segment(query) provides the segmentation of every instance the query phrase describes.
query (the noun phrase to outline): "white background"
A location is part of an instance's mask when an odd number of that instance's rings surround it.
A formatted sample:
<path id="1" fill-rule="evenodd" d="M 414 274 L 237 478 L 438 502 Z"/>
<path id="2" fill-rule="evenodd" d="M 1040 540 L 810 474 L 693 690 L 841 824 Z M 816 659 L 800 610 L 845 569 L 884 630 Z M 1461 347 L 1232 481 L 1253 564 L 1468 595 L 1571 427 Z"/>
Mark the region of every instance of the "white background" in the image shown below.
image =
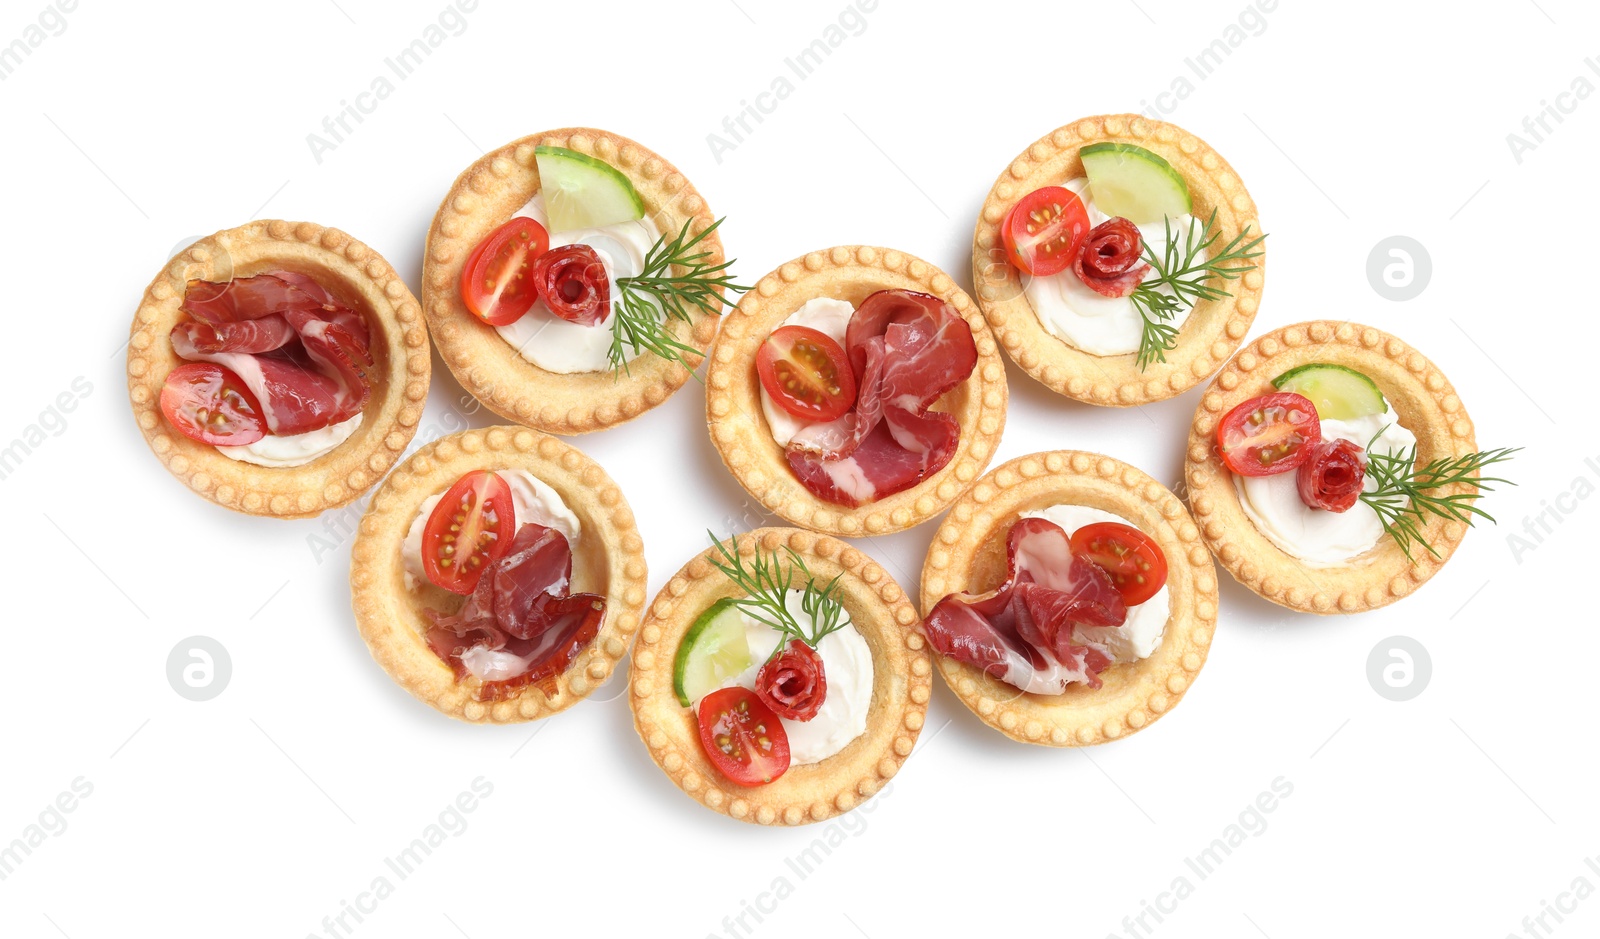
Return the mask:
<path id="1" fill-rule="evenodd" d="M 345 936 L 674 935 L 1122 934 L 1147 901 L 1172 911 L 1133 936 L 1595 935 L 1600 899 L 1561 899 L 1572 914 L 1522 926 L 1581 878 L 1600 888 L 1593 751 L 1595 502 L 1574 497 L 1600 484 L 1594 413 L 1594 156 L 1600 101 L 1583 100 L 1518 162 L 1505 138 L 1590 68 L 1597 11 L 1578 0 L 1468 4 L 1283 2 L 1204 80 L 1184 63 L 1237 22 L 1245 2 L 879 4 L 818 69 L 719 162 L 706 140 L 836 19 L 846 2 L 539 3 L 488 0 L 319 164 L 306 140 L 438 17 L 445 0 L 166 4 L 86 0 L 2 82 L 6 350 L 0 445 L 22 435 L 79 375 L 93 390 L 0 485 L 7 520 L 0 845 L 20 836 L 78 776 L 94 789 L 0 885 L 0 931 L 9 936 L 306 936 L 386 874 L 396 889 Z M 967 286 L 973 218 L 994 178 L 1024 146 L 1076 116 L 1152 107 L 1179 75 L 1194 89 L 1159 106 L 1226 156 L 1249 186 L 1270 234 L 1266 297 L 1252 335 L 1310 317 L 1346 317 L 1387 329 L 1423 349 L 1460 388 L 1484 446 L 1526 445 L 1510 472 L 1522 485 L 1485 502 L 1502 525 L 1477 531 L 1419 595 L 1369 615 L 1323 619 L 1281 611 L 1222 576 L 1222 616 L 1207 668 L 1178 709 L 1135 737 L 1086 751 L 1024 747 L 990 731 L 938 684 L 918 753 L 871 811 L 792 831 L 736 823 L 684 797 L 654 765 L 632 729 L 621 674 L 583 705 L 542 724 L 482 728 L 449 721 L 404 693 L 370 660 L 348 610 L 347 543 L 317 559 L 307 541 L 324 523 L 248 518 L 211 505 L 168 477 L 130 420 L 120 349 L 142 288 L 182 241 L 260 216 L 339 226 L 381 251 L 417 290 L 424 231 L 452 179 L 486 149 L 539 129 L 587 124 L 628 134 L 675 161 L 709 199 L 746 283 L 803 252 L 840 243 L 891 245 L 931 260 Z M 703 530 L 760 523 L 707 440 L 700 387 L 692 383 L 644 419 L 574 441 L 616 476 L 640 517 L 655 590 L 703 543 Z M 1010 415 L 997 460 L 1059 446 L 1107 452 L 1174 484 L 1198 391 L 1138 411 L 1100 410 L 1057 398 L 1012 367 Z M 1394 634 L 1412 635 L 1432 653 L 1432 683 L 1412 702 L 1391 703 L 1368 686 L 1367 655 Z M 195 704 L 169 688 L 165 660 L 177 642 L 210 635 L 232 653 L 232 683 L 214 700 Z M 1427 246 L 1433 280 L 1409 303 L 1380 299 L 1365 274 L 1372 246 L 1399 233 Z M 383 866 L 481 776 L 494 791 L 409 879 Z M 1185 866 L 1280 776 L 1294 789 L 1209 878 Z M 934 524 L 863 544 L 912 592 Z M 457 427 L 461 390 L 437 360 L 425 428 Z M 1547 506 L 1560 521 L 1537 547 L 1516 552 L 1506 537 Z M 23 36 L 45 0 L 3 3 L 0 44 Z M 839 845 L 804 879 L 785 860 L 830 833 Z M 735 933 L 723 921 L 759 901 L 772 911 Z M 1181 874 L 1193 895 L 1161 898 Z"/>

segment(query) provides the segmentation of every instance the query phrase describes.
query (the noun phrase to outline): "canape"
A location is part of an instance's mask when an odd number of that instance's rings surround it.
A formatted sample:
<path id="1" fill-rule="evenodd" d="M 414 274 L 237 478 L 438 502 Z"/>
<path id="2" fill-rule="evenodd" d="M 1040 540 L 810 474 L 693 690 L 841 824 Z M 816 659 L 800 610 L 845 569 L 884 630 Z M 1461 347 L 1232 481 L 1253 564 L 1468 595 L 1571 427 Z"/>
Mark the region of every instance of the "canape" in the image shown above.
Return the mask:
<path id="1" fill-rule="evenodd" d="M 543 718 L 572 706 L 606 681 L 636 633 L 645 597 L 646 563 L 633 515 L 621 491 L 600 466 L 566 443 L 525 428 L 501 426 L 455 433 L 420 449 L 386 480 L 363 517 L 352 553 L 350 580 L 355 621 L 375 660 L 407 691 L 446 715 L 471 722 L 517 722 Z"/>
<path id="2" fill-rule="evenodd" d="M 1209 546 L 1234 577 L 1262 597 L 1289 608 L 1316 613 L 1354 613 L 1383 606 L 1414 592 L 1446 564 L 1475 520 L 1490 518 L 1477 503 L 1479 492 L 1507 482 L 1484 471 L 1511 457 L 1515 450 L 1477 451 L 1473 422 L 1448 378 L 1421 353 L 1380 330 L 1350 322 L 1316 321 L 1283 327 L 1256 340 L 1216 376 L 1197 409 L 1189 438 L 1186 471 L 1189 502 Z"/>
<path id="3" fill-rule="evenodd" d="M 1260 304 L 1265 260 L 1256 206 L 1234 169 L 1204 141 L 1175 125 L 1134 115 L 1105 115 L 1075 121 L 1036 141 L 1001 173 L 983 204 L 974 232 L 973 273 L 977 299 L 1004 350 L 1030 375 L 1056 392 L 1094 405 L 1136 406 L 1178 395 L 1213 374 L 1243 341 Z"/>
<path id="4" fill-rule="evenodd" d="M 174 476 L 212 501 L 240 512 L 286 518 L 311 516 L 352 501 L 381 477 L 404 451 L 415 431 L 429 385 L 431 354 L 417 301 L 387 261 L 366 245 L 331 227 L 274 220 L 256 221 L 200 239 L 173 258 L 148 286 L 133 322 L 127 355 L 129 395 L 137 422 L 152 450 Z"/>
<path id="5" fill-rule="evenodd" d="M 902 766 L 923 726 L 931 679 L 926 642 L 913 628 L 917 616 L 908 597 L 886 572 L 863 553 L 836 539 L 793 529 L 767 528 L 718 542 L 679 571 L 650 604 L 632 661 L 629 688 L 636 729 L 658 765 L 683 791 L 713 810 L 753 823 L 795 825 L 820 821 L 851 809 L 880 791 Z"/>
<path id="6" fill-rule="evenodd" d="M 1178 498 L 1142 471 L 1109 457 L 1077 451 L 1053 451 L 1016 458 L 983 477 L 952 509 L 931 543 L 921 578 L 922 624 L 948 686 L 985 723 L 1020 742 L 1058 746 L 1098 744 L 1139 732 L 1178 705 L 1204 665 L 1216 625 L 1218 602 L 1216 574 L 1200 535 Z"/>
<path id="7" fill-rule="evenodd" d="M 842 246 L 806 254 L 762 278 L 726 318 L 707 372 L 707 416 L 711 437 L 729 470 L 755 499 L 789 522 L 815 531 L 846 535 L 879 534 L 910 528 L 944 509 L 981 474 L 1002 434 L 1007 400 L 1004 365 L 975 303 L 940 269 L 902 251 L 864 246 Z"/>
<path id="8" fill-rule="evenodd" d="M 423 306 L 441 356 L 464 388 L 498 415 L 550 433 L 578 434 L 622 423 L 660 404 L 686 381 L 714 336 L 725 290 L 734 288 L 717 225 L 704 199 L 677 169 L 649 149 L 623 136 L 590 128 L 567 128 L 526 136 L 486 154 L 463 172 L 443 200 L 428 234 L 423 275 Z"/>

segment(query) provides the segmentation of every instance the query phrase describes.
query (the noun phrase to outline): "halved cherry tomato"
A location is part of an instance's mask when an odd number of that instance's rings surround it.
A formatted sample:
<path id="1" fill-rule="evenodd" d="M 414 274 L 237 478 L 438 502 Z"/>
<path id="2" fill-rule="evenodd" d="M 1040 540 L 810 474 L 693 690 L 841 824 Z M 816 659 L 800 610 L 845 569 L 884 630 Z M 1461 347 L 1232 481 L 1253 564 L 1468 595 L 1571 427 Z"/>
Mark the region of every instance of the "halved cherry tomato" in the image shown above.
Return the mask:
<path id="1" fill-rule="evenodd" d="M 529 271 L 533 261 L 548 249 L 549 237 L 546 228 L 534 219 L 519 216 L 512 219 L 490 234 L 472 250 L 463 268 L 461 280 L 461 297 L 469 310 L 490 326 L 508 325 L 523 316 L 537 300 L 537 290 Z"/>
<path id="2" fill-rule="evenodd" d="M 1230 470 L 1244 476 L 1267 476 L 1296 469 L 1309 457 L 1313 446 L 1321 439 L 1320 421 L 1313 402 L 1298 394 L 1281 392 L 1261 396 L 1245 401 L 1228 412 L 1218 424 L 1216 442 L 1220 456 Z"/>
<path id="3" fill-rule="evenodd" d="M 1048 276 L 1059 272 L 1071 265 L 1091 228 L 1087 211 L 1082 201 L 1075 193 L 1063 187 L 1047 186 L 1036 190 L 1023 197 L 1008 213 L 1001 226 L 1002 237 L 1012 264 L 1023 271 L 1036 276 Z"/>
<path id="4" fill-rule="evenodd" d="M 1070 544 L 1072 553 L 1092 562 L 1107 572 L 1126 605 L 1130 607 L 1147 601 L 1166 585 L 1167 565 L 1163 552 L 1153 539 L 1138 529 L 1121 523 L 1100 522 L 1082 526 L 1071 535 Z"/>
<path id="5" fill-rule="evenodd" d="M 826 334 L 808 327 L 793 325 L 779 328 L 770 335 L 757 353 L 757 370 L 762 386 L 783 411 L 803 420 L 825 422 L 840 418 L 854 405 L 857 393 L 856 381 L 845 352 L 838 342 Z"/>
<path id="6" fill-rule="evenodd" d="M 257 400 L 240 378 L 232 371 L 212 363 L 187 363 L 176 368 L 168 375 L 160 396 L 160 406 L 168 422 L 189 439 L 216 446 L 244 446 L 260 440 L 266 435 L 263 413 Z"/>
<path id="7" fill-rule="evenodd" d="M 700 738 L 705 753 L 714 767 L 733 783 L 743 786 L 756 786 L 772 782 L 783 775 L 790 766 L 790 750 L 786 732 L 778 717 L 750 690 L 736 686 L 711 692 L 702 699 L 697 713 Z"/>
<path id="8" fill-rule="evenodd" d="M 509 550 L 516 530 L 515 508 L 509 484 L 494 471 L 477 470 L 465 474 L 442 497 L 429 516 L 422 536 L 422 557 L 425 575 L 437 586 L 461 595 L 471 594 L 484 571 Z"/>

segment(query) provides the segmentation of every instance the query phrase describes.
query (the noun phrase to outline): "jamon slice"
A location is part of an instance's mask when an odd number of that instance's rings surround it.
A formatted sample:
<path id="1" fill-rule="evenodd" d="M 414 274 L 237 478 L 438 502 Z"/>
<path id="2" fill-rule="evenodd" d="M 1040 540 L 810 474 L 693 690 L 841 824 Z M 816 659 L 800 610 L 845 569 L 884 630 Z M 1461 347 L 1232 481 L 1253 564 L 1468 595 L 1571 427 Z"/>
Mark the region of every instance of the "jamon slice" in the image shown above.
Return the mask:
<path id="1" fill-rule="evenodd" d="M 1099 647 L 1078 640 L 1076 627 L 1119 627 L 1126 621 L 1126 607 L 1105 571 L 1086 559 L 1073 555 L 1065 531 L 1045 519 L 1030 518 L 1017 521 L 1007 536 L 1007 579 L 998 589 L 983 595 L 951 594 L 937 603 L 922 624 L 933 648 L 1031 694 L 1061 694 L 1070 683 L 1080 682 L 1099 688 L 1099 675 L 1112 661 Z"/>
<path id="2" fill-rule="evenodd" d="M 212 362 L 236 373 L 259 402 L 269 431 L 278 435 L 297 434 L 319 429 L 353 416 L 360 409 L 348 410 L 350 401 L 338 382 L 294 361 L 281 350 L 262 355 L 234 352 L 202 352 L 191 340 L 181 323 L 170 336 L 175 353 L 186 360 Z"/>
<path id="3" fill-rule="evenodd" d="M 313 278 L 292 271 L 234 279 L 226 283 L 189 282 L 182 306 L 195 319 L 175 326 L 170 337 L 175 354 L 188 360 L 213 362 L 237 373 L 261 404 L 269 432 L 276 435 L 292 435 L 316 430 L 348 420 L 363 410 L 371 390 L 364 368 L 372 364 L 367 325 L 362 315 L 338 303 Z"/>
<path id="4" fill-rule="evenodd" d="M 371 389 L 363 368 L 373 363 L 364 336 L 364 325 L 359 335 L 353 331 L 347 319 L 343 317 L 336 319 L 326 314 L 315 314 L 291 310 L 286 317 L 300 339 L 301 346 L 320 374 L 332 380 L 337 387 L 336 410 L 344 415 L 336 420 L 348 419 L 363 409 Z"/>
<path id="5" fill-rule="evenodd" d="M 855 507 L 910 487 L 942 469 L 953 456 L 959 439 L 959 427 L 950 415 L 927 411 L 938 398 L 967 378 L 976 362 L 976 348 L 969 325 L 944 301 L 928 294 L 888 289 L 867 297 L 852 317 L 846 333 L 846 348 L 857 382 L 857 401 L 851 412 L 834 421 L 804 427 L 789 443 L 788 461 L 801 482 L 818 497 L 837 504 Z"/>
<path id="6" fill-rule="evenodd" d="M 286 271 L 279 271 L 246 277 L 239 277 L 223 282 L 196 280 L 187 282 L 181 308 L 197 321 L 214 324 L 244 321 L 296 310 L 311 312 L 322 310 L 331 311 L 341 307 L 317 281 L 307 275 Z"/>
<path id="7" fill-rule="evenodd" d="M 565 535 L 531 521 L 520 526 L 509 552 L 484 573 L 474 591 L 456 614 L 448 615 L 425 609 L 430 625 L 425 638 L 431 649 L 452 669 L 458 682 L 470 674 L 481 680 L 477 695 L 480 701 L 499 700 L 532 683 L 550 696 L 556 692 L 556 679 L 577 655 L 595 639 L 604 618 L 605 598 L 595 594 L 569 594 L 572 555 Z"/>
<path id="8" fill-rule="evenodd" d="M 791 448 L 786 455 L 792 471 L 807 489 L 820 498 L 835 504 L 854 507 L 909 488 L 943 467 L 953 456 L 959 440 L 959 427 L 949 414 L 932 412 L 919 416 L 900 411 L 894 421 L 886 420 L 879 423 L 849 455 L 839 459 L 827 459 L 815 454 Z"/>
<path id="9" fill-rule="evenodd" d="M 261 354 L 281 348 L 296 339 L 296 332 L 282 315 L 272 314 L 258 319 L 212 324 L 197 320 L 179 324 L 174 331 L 184 333 L 186 345 L 203 354 L 226 352 L 232 353 Z"/>
<path id="10" fill-rule="evenodd" d="M 881 344 L 884 358 L 880 396 L 886 407 L 896 407 L 915 412 L 923 411 L 966 378 L 975 366 L 977 354 L 970 327 L 951 304 L 931 295 L 901 290 L 887 290 L 868 296 L 847 326 L 846 345 L 853 365 L 866 359 L 868 348 Z"/>

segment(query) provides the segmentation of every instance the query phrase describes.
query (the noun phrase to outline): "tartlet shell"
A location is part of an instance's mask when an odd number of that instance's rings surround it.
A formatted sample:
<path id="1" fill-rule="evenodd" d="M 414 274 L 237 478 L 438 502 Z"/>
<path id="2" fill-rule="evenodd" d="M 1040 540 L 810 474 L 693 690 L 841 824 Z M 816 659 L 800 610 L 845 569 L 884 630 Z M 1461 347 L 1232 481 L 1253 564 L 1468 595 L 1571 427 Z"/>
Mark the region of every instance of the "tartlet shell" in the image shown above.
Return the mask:
<path id="1" fill-rule="evenodd" d="M 1028 374 L 1057 393 L 1094 405 L 1133 406 L 1170 398 L 1196 385 L 1220 367 L 1243 341 L 1258 310 L 1264 281 L 1265 255 L 1254 260 L 1257 269 L 1221 286 L 1234 296 L 1197 304 L 1182 326 L 1175 348 L 1166 353 L 1166 361 L 1138 370 L 1135 353 L 1102 357 L 1081 351 L 1046 331 L 1023 291 L 1020 273 L 1007 261 L 999 228 L 1011 207 L 1028 192 L 1084 175 L 1078 149 L 1097 142 L 1129 142 L 1158 153 L 1185 177 L 1197 217 L 1203 221 L 1215 207 L 1221 246 L 1249 225 L 1252 238 L 1261 232 L 1256 206 L 1233 168 L 1203 140 L 1175 125 L 1130 114 L 1087 117 L 1061 127 L 1033 143 L 1001 172 L 979 212 L 973 239 L 973 281 L 978 302 L 1006 353 Z"/>
<path id="2" fill-rule="evenodd" d="M 937 666 L 952 691 L 979 719 L 1017 742 L 1058 746 L 1092 745 L 1127 736 L 1150 725 L 1178 704 L 1204 665 L 1216 625 L 1218 598 L 1215 569 L 1197 528 L 1176 496 L 1138 468 L 1100 454 L 1063 450 L 1026 455 L 1005 463 L 985 476 L 952 508 L 930 545 L 921 577 L 921 602 L 924 615 L 948 593 L 991 591 L 1006 578 L 1006 534 L 1022 512 L 1058 504 L 1075 504 L 1111 512 L 1128 520 L 1157 541 L 1167 560 L 1171 612 L 1162 643 L 1152 656 L 1134 663 L 1117 665 L 1101 673 L 1101 689 L 1075 686 L 1063 695 L 1031 695 L 954 659 L 935 654 Z"/>
<path id="3" fill-rule="evenodd" d="M 285 518 L 307 517 L 347 504 L 383 477 L 412 441 L 426 398 L 431 368 L 428 337 L 416 299 L 388 262 L 374 250 L 339 230 L 307 222 L 258 220 L 202 238 L 171 259 L 146 288 L 131 327 L 127 355 L 128 389 L 135 418 L 149 446 L 166 468 L 189 488 L 224 507 L 249 514 Z M 222 281 L 277 269 L 313 275 L 323 287 L 364 312 L 371 334 L 375 366 L 367 371 L 373 387 L 360 429 L 332 452 L 299 467 L 271 468 L 233 460 L 171 428 L 161 412 L 159 398 L 168 373 L 185 362 L 173 352 L 168 334 L 184 316 L 180 308 L 188 280 Z"/>
<path id="4" fill-rule="evenodd" d="M 738 536 L 739 552 L 749 558 L 757 542 L 768 550 L 791 549 L 803 557 L 814 576 L 824 583 L 838 575 L 841 599 L 854 624 L 873 651 L 874 679 L 873 704 L 866 731 L 835 755 L 815 764 L 792 767 L 774 783 L 748 788 L 729 783 L 705 758 L 694 713 L 680 705 L 673 690 L 673 669 L 678 643 L 699 614 L 719 598 L 738 595 L 736 587 L 708 562 L 712 548 L 687 563 L 655 597 L 645 617 L 629 671 L 629 698 L 636 730 L 660 768 L 688 795 L 710 808 L 737 819 L 765 825 L 799 825 L 825 820 L 860 805 L 887 785 L 910 754 L 924 724 L 931 685 L 931 665 L 924 637 L 913 628 L 918 616 L 909 598 L 886 571 L 862 552 L 837 539 L 789 528 L 764 528 Z"/>
<path id="5" fill-rule="evenodd" d="M 947 274 L 928 262 L 898 250 L 864 246 L 840 246 L 813 252 L 787 263 L 760 279 L 727 317 L 712 352 L 706 378 L 707 419 L 710 436 L 730 472 L 753 497 L 785 520 L 813 531 L 848 536 L 885 534 L 915 526 L 943 510 L 982 473 L 1000 440 L 1008 399 L 1004 364 L 978 308 Z M 937 401 L 934 409 L 950 411 L 961 426 L 958 450 L 946 467 L 915 486 L 853 509 L 818 499 L 795 477 L 785 458 L 785 451 L 772 437 L 760 404 L 761 390 L 754 363 L 761 344 L 781 322 L 810 299 L 827 296 L 858 304 L 870 294 L 882 289 L 904 289 L 933 294 L 951 303 L 972 329 L 979 358 L 967 380 Z"/>
<path id="6" fill-rule="evenodd" d="M 1185 472 L 1189 504 L 1208 544 L 1224 566 L 1242 584 L 1268 600 L 1291 609 L 1315 613 L 1355 613 L 1384 606 L 1414 592 L 1445 564 L 1466 534 L 1466 524 L 1431 517 L 1421 530 L 1440 555 L 1435 558 L 1419 547 L 1413 564 L 1390 537 L 1380 537 L 1378 545 L 1342 566 L 1314 569 L 1279 549 L 1245 516 L 1231 477 L 1215 451 L 1215 432 L 1222 415 L 1247 399 L 1274 391 L 1270 381 L 1292 367 L 1317 362 L 1337 363 L 1361 372 L 1376 382 L 1402 425 L 1417 437 L 1417 466 L 1438 458 L 1462 455 L 1476 450 L 1474 426 L 1454 388 L 1433 362 L 1395 337 L 1374 328 L 1343 321 L 1313 321 L 1287 326 L 1265 335 L 1240 352 L 1212 381 L 1196 410 L 1189 438 Z M 1470 487 L 1452 487 L 1444 491 L 1470 491 Z"/>
<path id="7" fill-rule="evenodd" d="M 422 279 L 423 308 L 440 355 L 462 387 L 503 418 L 551 433 L 567 435 L 590 432 L 625 422 L 660 404 L 688 380 L 689 369 L 646 352 L 634 359 L 626 372 L 553 373 L 534 365 L 466 308 L 458 291 L 462 269 L 470 252 L 486 236 L 513 216 L 540 188 L 534 148 L 543 145 L 563 147 L 601 159 L 629 178 L 662 234 L 675 235 L 689 219 L 694 234 L 706 230 L 715 220 L 704 199 L 674 166 L 635 140 L 594 128 L 562 128 L 520 138 L 484 155 L 461 173 L 441 203 L 428 233 Z M 690 309 L 691 322 L 669 321 L 672 335 L 703 350 L 715 336 L 718 316 Z M 707 264 L 720 263 L 724 258 L 719 228 L 697 246 L 710 254 Z M 685 356 L 695 366 L 701 357 Z"/>
<path id="8" fill-rule="evenodd" d="M 396 470 L 374 496 L 363 518 L 352 551 L 350 579 L 354 617 L 373 657 L 398 684 L 445 715 L 469 722 L 513 723 L 540 719 L 569 708 L 607 680 L 637 631 L 645 598 L 647 570 L 642 542 L 632 512 L 621 491 L 600 466 L 577 449 L 557 439 L 522 427 L 499 426 L 451 434 L 423 447 Z M 554 700 L 535 687 L 523 687 L 512 699 L 480 703 L 423 641 L 421 607 L 451 596 L 429 585 L 415 592 L 405 589 L 401 545 L 424 500 L 444 491 L 465 473 L 477 469 L 524 469 L 553 488 L 579 519 L 581 528 L 574 555 L 572 591 L 604 594 L 607 606 L 602 628 L 588 648 L 577 655 L 559 677 Z"/>

